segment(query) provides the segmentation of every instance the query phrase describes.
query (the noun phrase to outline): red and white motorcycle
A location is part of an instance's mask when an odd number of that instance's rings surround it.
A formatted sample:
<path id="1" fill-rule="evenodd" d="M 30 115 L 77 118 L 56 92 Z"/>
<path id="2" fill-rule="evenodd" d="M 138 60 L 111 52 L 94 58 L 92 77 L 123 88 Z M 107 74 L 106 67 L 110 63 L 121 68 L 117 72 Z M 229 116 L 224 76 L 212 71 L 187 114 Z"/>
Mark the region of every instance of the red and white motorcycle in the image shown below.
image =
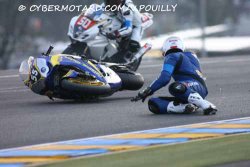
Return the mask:
<path id="1" fill-rule="evenodd" d="M 100 62 L 111 62 L 130 65 L 132 71 L 136 71 L 140 64 L 143 55 L 151 49 L 151 44 L 145 44 L 135 55 L 129 56 L 125 55 L 119 56 L 119 59 L 117 60 L 116 54 L 121 50 L 119 40 L 111 40 L 106 37 L 106 34 L 111 33 L 121 28 L 122 24 L 115 15 L 109 12 L 105 12 L 102 10 L 102 6 L 96 4 L 92 4 L 87 11 L 83 13 L 78 16 L 73 17 L 70 22 L 68 34 L 71 40 L 71 44 L 63 51 L 63 54 L 67 54 L 85 56 L 89 59 L 94 59 Z M 149 27 L 153 24 L 153 15 L 146 13 L 141 13 L 142 29 L 143 31 Z M 122 46 L 127 46 L 123 42 Z"/>

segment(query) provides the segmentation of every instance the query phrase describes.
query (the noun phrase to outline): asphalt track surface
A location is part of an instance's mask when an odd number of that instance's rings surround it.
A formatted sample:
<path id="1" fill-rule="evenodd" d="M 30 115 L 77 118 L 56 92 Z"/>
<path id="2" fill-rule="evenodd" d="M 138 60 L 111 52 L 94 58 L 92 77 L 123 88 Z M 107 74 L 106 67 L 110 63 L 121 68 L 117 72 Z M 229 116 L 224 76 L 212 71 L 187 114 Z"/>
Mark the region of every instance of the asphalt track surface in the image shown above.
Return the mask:
<path id="1" fill-rule="evenodd" d="M 147 103 L 133 103 L 129 100 L 138 93 L 136 92 L 119 92 L 110 97 L 88 102 L 82 102 L 59 100 L 52 101 L 45 97 L 34 94 L 24 87 L 18 76 L 18 70 L 0 71 L 0 149 L 66 140 L 84 138 L 126 132 L 188 124 L 228 119 L 244 117 L 250 116 L 250 56 L 234 56 L 230 57 L 208 58 L 200 59 L 203 67 L 203 71 L 207 77 L 207 83 L 209 90 L 208 100 L 216 104 L 219 110 L 216 116 L 204 116 L 200 113 L 189 115 L 154 115 L 149 112 L 147 107 Z M 143 61 L 139 70 L 143 75 L 145 79 L 145 86 L 149 85 L 157 76 L 161 69 L 162 64 L 162 60 L 158 59 L 147 59 Z M 157 92 L 153 96 L 161 96 L 168 95 L 167 87 Z"/>

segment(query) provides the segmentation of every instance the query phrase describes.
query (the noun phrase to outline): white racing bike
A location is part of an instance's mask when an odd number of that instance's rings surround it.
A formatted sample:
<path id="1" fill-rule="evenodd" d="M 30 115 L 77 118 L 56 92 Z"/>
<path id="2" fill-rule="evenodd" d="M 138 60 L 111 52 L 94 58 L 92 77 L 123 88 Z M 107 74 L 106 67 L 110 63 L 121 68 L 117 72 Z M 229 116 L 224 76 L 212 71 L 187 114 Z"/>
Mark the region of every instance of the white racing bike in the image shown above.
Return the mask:
<path id="1" fill-rule="evenodd" d="M 71 39 L 71 43 L 63 52 L 63 54 L 67 54 L 85 56 L 89 59 L 94 59 L 100 62 L 111 62 L 123 64 L 126 64 L 131 70 L 136 71 L 140 64 L 143 55 L 151 49 L 151 44 L 145 44 L 135 55 L 131 55 L 123 53 L 127 55 L 123 55 L 122 56 L 123 52 L 119 52 L 123 48 L 119 47 L 128 45 L 125 43 L 120 44 L 118 40 L 111 40 L 106 37 L 106 34 L 113 32 L 121 28 L 122 24 L 114 15 L 108 12 L 104 12 L 99 5 L 93 3 L 86 12 L 72 18 L 69 26 L 68 35 Z M 142 28 L 142 32 L 153 24 L 153 15 L 146 13 L 141 13 Z"/>

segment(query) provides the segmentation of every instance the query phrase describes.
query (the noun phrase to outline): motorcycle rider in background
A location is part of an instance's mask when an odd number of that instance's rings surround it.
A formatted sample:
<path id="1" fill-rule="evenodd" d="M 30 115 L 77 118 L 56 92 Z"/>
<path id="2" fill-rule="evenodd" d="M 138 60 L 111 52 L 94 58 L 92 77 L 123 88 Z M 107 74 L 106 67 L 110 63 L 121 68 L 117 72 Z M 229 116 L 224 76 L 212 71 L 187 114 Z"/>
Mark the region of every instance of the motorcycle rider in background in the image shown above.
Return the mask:
<path id="1" fill-rule="evenodd" d="M 152 24 L 152 15 L 150 16 L 145 15 L 141 14 L 131 0 L 104 0 L 104 2 L 101 6 L 101 8 L 96 8 L 94 13 L 99 16 L 100 11 L 104 11 L 104 12 L 112 17 L 116 17 L 120 21 L 122 25 L 120 29 L 115 31 L 111 33 L 107 33 L 102 31 L 100 26 L 100 34 L 111 40 L 115 40 L 118 45 L 118 51 L 112 58 L 111 62 L 118 63 L 126 63 L 131 62 L 131 65 L 136 64 L 140 64 L 141 59 L 133 59 L 135 55 L 141 48 L 140 43 L 143 33 L 145 27 L 145 23 Z M 72 49 L 75 53 L 73 54 L 89 57 L 90 51 L 87 43 L 74 40 L 71 39 L 71 44 L 61 53 L 65 54 L 69 54 L 68 53 L 72 54 Z M 84 11 L 81 15 L 85 15 Z M 97 5 L 91 7 L 97 7 Z M 110 60 L 105 60 L 108 61 Z"/>
<path id="2" fill-rule="evenodd" d="M 107 37 L 112 40 L 115 40 L 120 39 L 120 41 L 118 41 L 120 48 L 120 52 L 117 53 L 117 58 L 122 55 L 121 52 L 128 52 L 126 56 L 131 57 L 131 53 L 133 56 L 141 47 L 139 42 L 141 41 L 143 33 L 142 26 L 142 18 L 141 14 L 134 4 L 133 4 L 132 0 L 104 0 L 104 2 L 103 7 L 104 7 L 106 11 L 111 12 L 121 21 L 123 25 L 122 28 L 112 33 L 107 34 Z M 113 6 L 118 6 L 117 10 L 111 10 Z"/>
<path id="3" fill-rule="evenodd" d="M 165 56 L 163 67 L 160 76 L 147 88 L 141 92 L 138 93 L 137 97 L 133 98 L 132 101 L 136 101 L 141 100 L 144 102 L 147 97 L 152 95 L 155 92 L 168 84 L 173 76 L 174 82 L 169 87 L 169 93 L 175 97 L 161 97 L 153 98 L 149 99 L 148 105 L 150 111 L 156 114 L 177 113 L 191 113 L 196 112 L 198 108 L 202 109 L 205 115 L 211 115 L 216 114 L 217 110 L 215 105 L 204 99 L 208 93 L 204 78 L 202 74 L 200 64 L 198 59 L 196 55 L 190 52 L 184 52 L 185 49 L 183 41 L 178 37 L 169 37 L 164 43 L 162 49 L 164 58 Z"/>

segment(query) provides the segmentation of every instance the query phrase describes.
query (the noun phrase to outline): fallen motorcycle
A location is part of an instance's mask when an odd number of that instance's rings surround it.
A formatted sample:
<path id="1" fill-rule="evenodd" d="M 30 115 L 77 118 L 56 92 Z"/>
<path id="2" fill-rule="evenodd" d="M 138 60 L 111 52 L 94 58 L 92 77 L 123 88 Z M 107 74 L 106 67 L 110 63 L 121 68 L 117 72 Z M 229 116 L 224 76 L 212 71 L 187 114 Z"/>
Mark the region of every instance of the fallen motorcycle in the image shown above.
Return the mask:
<path id="1" fill-rule="evenodd" d="M 50 47 L 46 53 L 39 56 L 37 58 L 31 57 L 27 60 L 23 61 L 19 69 L 20 76 L 26 86 L 28 86 L 34 93 L 47 96 L 51 99 L 55 98 L 68 99 L 82 99 L 95 98 L 109 96 L 118 91 L 129 90 L 138 90 L 144 85 L 144 80 L 141 74 L 132 71 L 128 69 L 125 65 L 110 63 L 99 63 L 94 60 L 90 60 L 79 56 L 60 54 L 49 56 L 53 48 L 54 47 Z"/>

